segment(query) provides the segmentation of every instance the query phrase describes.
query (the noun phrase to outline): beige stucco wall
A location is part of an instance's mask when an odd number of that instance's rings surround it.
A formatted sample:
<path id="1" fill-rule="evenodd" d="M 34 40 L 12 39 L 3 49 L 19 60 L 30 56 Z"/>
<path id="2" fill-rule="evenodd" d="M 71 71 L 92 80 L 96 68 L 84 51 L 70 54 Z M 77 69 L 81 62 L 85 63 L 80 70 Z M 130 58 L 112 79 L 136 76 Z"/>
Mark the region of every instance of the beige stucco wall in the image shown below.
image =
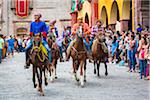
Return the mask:
<path id="1" fill-rule="evenodd" d="M 82 16 L 84 21 L 85 21 L 85 16 L 87 12 L 89 19 L 89 26 L 91 26 L 91 22 L 92 12 L 91 4 L 87 1 L 86 0 L 83 4 L 83 6 L 82 10 L 78 12 L 78 17 Z"/>
<path id="2" fill-rule="evenodd" d="M 71 6 L 70 8 L 71 4 L 71 0 L 66 0 L 64 3 L 64 0 L 33 0 L 34 4 L 33 2 L 33 9 L 31 13 L 28 17 L 23 19 L 18 17 L 15 15 L 13 13 L 10 8 L 10 0 L 3 0 L 3 18 L 5 22 L 4 24 L 3 22 L 3 27 L 2 29 L 3 33 L 7 35 L 11 34 L 15 34 L 14 31 L 15 33 L 14 25 L 13 21 L 33 21 L 34 19 L 34 13 L 38 13 L 37 12 L 42 14 L 42 20 L 51 20 L 56 19 L 57 21 L 56 26 L 57 26 L 59 30 L 59 34 L 61 34 L 63 25 L 65 24 L 59 20 L 66 19 L 71 19 L 71 17 L 69 13 Z M 67 25 L 70 25 L 70 22 L 67 22 Z M 66 22 L 65 23 L 66 25 Z"/>

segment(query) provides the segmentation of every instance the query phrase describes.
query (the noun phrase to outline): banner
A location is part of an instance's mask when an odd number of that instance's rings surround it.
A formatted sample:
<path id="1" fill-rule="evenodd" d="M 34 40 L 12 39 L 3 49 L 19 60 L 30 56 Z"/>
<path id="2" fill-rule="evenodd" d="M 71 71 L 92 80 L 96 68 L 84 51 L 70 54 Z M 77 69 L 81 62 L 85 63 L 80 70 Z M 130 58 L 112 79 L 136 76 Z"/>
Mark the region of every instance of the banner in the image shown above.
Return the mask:
<path id="1" fill-rule="evenodd" d="M 29 3 L 28 5 L 28 0 L 16 0 L 16 14 L 18 17 L 22 17 L 23 18 L 28 16 L 28 9 L 29 11 L 28 7 Z"/>

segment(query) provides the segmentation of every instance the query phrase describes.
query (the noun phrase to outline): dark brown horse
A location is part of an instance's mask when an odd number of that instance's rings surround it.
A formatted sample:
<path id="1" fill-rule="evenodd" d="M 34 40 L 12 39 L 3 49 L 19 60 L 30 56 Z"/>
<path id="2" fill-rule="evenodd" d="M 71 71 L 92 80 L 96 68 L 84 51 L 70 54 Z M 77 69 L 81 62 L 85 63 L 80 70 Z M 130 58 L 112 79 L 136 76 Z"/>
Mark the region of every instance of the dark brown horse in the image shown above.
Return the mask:
<path id="1" fill-rule="evenodd" d="M 86 65 L 87 53 L 84 46 L 83 39 L 81 36 L 77 36 L 76 40 L 72 48 L 71 49 L 71 56 L 73 60 L 73 70 L 74 76 L 77 82 L 81 81 L 80 82 L 80 84 L 83 88 L 84 85 L 84 82 L 86 82 Z M 77 76 L 77 74 L 79 68 L 80 70 L 80 80 Z"/>
<path id="2" fill-rule="evenodd" d="M 92 47 L 92 55 L 94 62 L 94 74 L 96 74 L 96 71 L 97 73 L 98 78 L 100 76 L 99 71 L 100 64 L 102 61 L 105 65 L 105 74 L 107 77 L 108 73 L 107 68 L 107 63 L 106 62 L 108 57 L 108 53 L 105 53 L 104 51 L 104 47 L 103 49 L 104 44 L 103 43 L 105 42 L 102 42 L 101 38 L 96 38 L 98 39 L 94 40 Z M 97 66 L 97 71 L 96 70 L 96 64 Z"/>
<path id="3" fill-rule="evenodd" d="M 48 58 L 44 52 L 43 53 L 42 46 L 41 37 L 39 36 L 35 36 L 34 39 L 32 48 L 30 52 L 29 59 L 30 57 L 30 62 L 33 66 L 33 80 L 34 88 L 35 88 L 37 87 L 36 78 L 37 76 L 38 81 L 38 91 L 39 91 L 41 96 L 44 96 L 44 94 L 42 86 L 42 76 L 44 75 L 42 75 L 44 72 L 45 84 L 46 85 L 48 85 L 48 83 L 46 75 L 46 71 L 49 70 L 54 69 L 54 66 L 53 68 L 48 59 Z"/>
<path id="4" fill-rule="evenodd" d="M 51 80 L 53 83 L 55 77 L 56 80 L 57 79 L 57 75 L 56 71 L 58 60 L 60 57 L 60 53 L 58 45 L 55 43 L 56 42 L 51 39 L 53 38 L 48 38 L 48 44 L 51 49 L 52 57 L 52 65 L 54 66 L 55 70 L 54 74 L 55 72 L 54 77 L 53 79 L 52 77 Z M 50 71 L 50 75 L 51 77 L 51 73 Z"/>

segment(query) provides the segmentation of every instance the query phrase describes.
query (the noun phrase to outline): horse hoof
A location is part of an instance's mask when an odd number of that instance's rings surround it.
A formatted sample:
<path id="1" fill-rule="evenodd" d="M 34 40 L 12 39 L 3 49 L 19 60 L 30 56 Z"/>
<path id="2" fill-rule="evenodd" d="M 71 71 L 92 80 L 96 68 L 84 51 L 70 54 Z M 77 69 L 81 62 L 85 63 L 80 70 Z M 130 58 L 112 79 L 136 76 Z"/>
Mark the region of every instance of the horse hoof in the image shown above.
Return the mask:
<path id="1" fill-rule="evenodd" d="M 44 96 L 44 93 L 42 92 L 41 91 L 40 96 Z"/>
<path id="2" fill-rule="evenodd" d="M 108 73 L 105 73 L 105 76 L 108 76 Z"/>
<path id="3" fill-rule="evenodd" d="M 40 93 L 41 89 L 40 88 L 37 89 Z"/>
<path id="4" fill-rule="evenodd" d="M 79 79 L 76 79 L 77 82 L 79 82 Z"/>
<path id="5" fill-rule="evenodd" d="M 96 70 L 94 70 L 94 74 L 96 74 Z"/>
<path id="6" fill-rule="evenodd" d="M 81 84 L 81 87 L 84 88 L 84 84 Z"/>
<path id="7" fill-rule="evenodd" d="M 37 91 L 41 92 L 42 91 L 40 87 L 38 85 L 37 90 Z"/>
<path id="8" fill-rule="evenodd" d="M 59 77 L 55 76 L 55 80 L 56 79 Z"/>
<path id="9" fill-rule="evenodd" d="M 53 83 L 54 83 L 54 79 L 51 79 L 50 82 Z"/>
<path id="10" fill-rule="evenodd" d="M 86 80 L 83 81 L 86 82 Z"/>
<path id="11" fill-rule="evenodd" d="M 48 84 L 48 82 L 45 82 L 45 86 L 49 85 Z"/>
<path id="12" fill-rule="evenodd" d="M 35 89 L 37 86 L 37 84 L 35 84 L 34 87 Z"/>

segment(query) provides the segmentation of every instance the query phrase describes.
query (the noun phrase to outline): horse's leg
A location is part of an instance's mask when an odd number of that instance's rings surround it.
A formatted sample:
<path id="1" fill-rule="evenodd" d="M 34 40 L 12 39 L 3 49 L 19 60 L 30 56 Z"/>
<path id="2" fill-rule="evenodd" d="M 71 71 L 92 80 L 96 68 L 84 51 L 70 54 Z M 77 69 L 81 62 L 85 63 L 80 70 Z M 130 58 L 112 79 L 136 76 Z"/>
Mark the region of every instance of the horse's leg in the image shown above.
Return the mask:
<path id="1" fill-rule="evenodd" d="M 104 62 L 105 66 L 105 74 L 107 77 L 108 74 L 107 65 L 106 61 Z"/>
<path id="2" fill-rule="evenodd" d="M 45 81 L 45 86 L 49 85 L 48 84 L 47 77 L 47 69 L 45 68 L 43 69 Z"/>
<path id="3" fill-rule="evenodd" d="M 56 70 L 57 66 L 57 60 L 55 60 L 55 70 L 54 71 L 55 75 L 55 79 L 59 78 L 57 76 Z"/>
<path id="4" fill-rule="evenodd" d="M 39 85 L 40 83 L 39 75 L 38 68 L 36 68 L 36 74 L 38 81 L 38 91 L 40 91 Z"/>
<path id="5" fill-rule="evenodd" d="M 97 75 L 99 78 L 100 74 L 99 73 L 100 61 L 97 61 Z"/>
<path id="6" fill-rule="evenodd" d="M 42 70 L 43 69 L 39 68 L 40 72 L 39 82 L 40 94 L 42 96 L 44 96 L 44 93 L 42 87 Z"/>
<path id="7" fill-rule="evenodd" d="M 86 61 L 85 59 L 84 70 L 84 82 L 86 82 Z"/>
<path id="8" fill-rule="evenodd" d="M 38 91 L 39 91 L 41 96 L 44 96 L 44 94 L 42 90 L 42 74 L 41 73 L 42 73 L 42 70 L 39 68 L 39 71 L 38 71 L 38 68 L 36 68 L 37 78 L 38 78 L 38 82 L 39 82 Z M 40 71 L 40 72 L 39 72 Z"/>
<path id="9" fill-rule="evenodd" d="M 51 82 L 53 82 L 55 78 L 55 71 L 56 73 L 55 69 L 56 70 L 54 65 L 52 66 L 51 67 Z"/>
<path id="10" fill-rule="evenodd" d="M 67 56 L 67 50 L 65 50 L 65 60 Z"/>
<path id="11" fill-rule="evenodd" d="M 84 61 L 81 61 L 80 64 L 80 78 L 81 86 L 84 87 Z"/>
<path id="12" fill-rule="evenodd" d="M 94 74 L 96 74 L 96 65 L 97 63 L 96 62 L 98 61 L 94 60 Z"/>
<path id="13" fill-rule="evenodd" d="M 75 60 L 73 60 L 73 72 L 75 80 L 78 82 L 79 80 L 77 77 L 77 72 L 76 71 L 78 70 L 76 70 L 78 66 L 75 64 Z"/>
<path id="14" fill-rule="evenodd" d="M 37 67 L 33 66 L 33 77 L 32 81 L 33 79 L 34 88 L 38 87 L 37 86 L 36 82 L 35 84 L 36 79 L 35 78 L 36 68 Z"/>
<path id="15" fill-rule="evenodd" d="M 50 67 L 49 72 L 50 78 L 52 76 L 51 69 Z"/>

